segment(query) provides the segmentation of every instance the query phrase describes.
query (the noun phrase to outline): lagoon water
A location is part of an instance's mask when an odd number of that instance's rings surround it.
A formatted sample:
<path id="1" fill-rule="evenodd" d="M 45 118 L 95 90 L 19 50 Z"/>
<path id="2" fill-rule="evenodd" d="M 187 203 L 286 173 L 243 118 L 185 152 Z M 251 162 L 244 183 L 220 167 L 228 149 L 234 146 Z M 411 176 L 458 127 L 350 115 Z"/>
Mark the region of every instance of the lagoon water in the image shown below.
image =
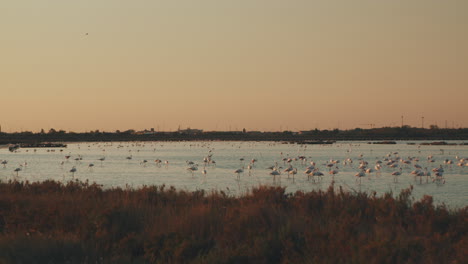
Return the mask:
<path id="1" fill-rule="evenodd" d="M 468 205 L 468 166 L 460 167 L 455 157 L 468 158 L 468 145 L 421 146 L 419 141 L 400 141 L 395 145 L 380 145 L 354 141 L 352 142 L 339 142 L 329 145 L 315 145 L 283 144 L 279 142 L 153 142 L 71 143 L 65 148 L 50 149 L 44 148 L 30 149 L 22 148 L 13 153 L 5 149 L 0 149 L 0 160 L 8 161 L 5 167 L 0 167 L 0 180 L 41 181 L 49 179 L 66 182 L 74 179 L 87 180 L 101 184 L 106 188 L 117 187 L 128 187 L 137 188 L 143 185 L 165 185 L 187 190 L 218 190 L 234 195 L 247 193 L 252 187 L 262 185 L 280 185 L 286 187 L 287 192 L 318 190 L 326 190 L 334 180 L 336 189 L 340 186 L 347 191 L 376 191 L 379 196 L 389 191 L 396 195 L 403 189 L 413 186 L 413 197 L 418 200 L 425 194 L 433 196 L 436 204 L 444 203 L 450 208 L 460 208 Z M 415 162 L 409 165 L 399 163 L 403 170 L 396 183 L 391 173 L 398 170 L 384 165 L 379 174 L 373 173 L 364 177 L 360 184 L 354 175 L 358 172 L 359 158 L 369 162 L 369 167 L 373 168 L 377 160 L 382 160 L 389 154 L 405 159 L 412 157 L 419 158 L 418 164 L 429 169 L 443 166 L 446 184 L 427 182 L 424 177 L 422 183 L 411 175 Z M 283 162 L 283 158 L 293 158 L 304 155 L 308 161 L 304 163 L 299 160 L 290 163 L 299 170 L 294 180 L 284 172 L 275 182 L 268 168 L 276 163 L 284 169 L 289 165 Z M 325 175 L 320 182 L 309 181 L 303 172 L 309 164 L 312 160 Z M 333 177 L 327 173 L 328 169 L 325 165 L 330 159 L 339 160 L 338 169 L 339 173 Z M 203 158 L 211 154 L 216 164 L 206 166 L 207 175 L 201 173 L 204 166 Z M 187 161 L 192 161 L 197 164 L 199 169 L 192 174 L 187 168 Z M 244 172 L 238 181 L 234 171 L 243 167 Z M 256 159 L 253 169 L 249 172 L 247 166 L 252 159 Z M 349 158 L 353 160 L 352 165 L 344 165 L 343 161 Z M 443 164 L 447 158 L 455 163 L 451 165 Z M 432 155 L 435 162 L 429 162 L 427 157 Z M 70 171 L 74 165 L 77 171 L 73 175 Z M 156 158 L 162 160 L 162 164 L 155 163 Z M 13 171 L 19 167 L 23 169 L 17 173 Z M 462 143 L 458 141 L 447 141 L 451 143 Z M 91 162 L 95 167 L 88 167 Z M 170 162 L 166 166 L 164 160 Z M 70 159 L 64 158 L 70 154 Z M 104 156 L 104 161 L 99 161 Z"/>

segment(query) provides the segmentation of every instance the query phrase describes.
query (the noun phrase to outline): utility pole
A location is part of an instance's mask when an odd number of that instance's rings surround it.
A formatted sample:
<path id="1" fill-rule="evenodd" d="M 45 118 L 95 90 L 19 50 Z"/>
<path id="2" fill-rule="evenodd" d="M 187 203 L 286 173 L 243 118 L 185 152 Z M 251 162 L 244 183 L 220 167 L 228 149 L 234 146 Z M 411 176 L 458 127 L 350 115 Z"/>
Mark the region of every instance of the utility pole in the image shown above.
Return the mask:
<path id="1" fill-rule="evenodd" d="M 447 124 L 447 120 L 445 120 L 445 129 L 447 129 L 448 128 Z"/>
<path id="2" fill-rule="evenodd" d="M 425 116 L 421 117 L 422 121 L 422 127 L 424 130 L 424 117 Z"/>
<path id="3" fill-rule="evenodd" d="M 402 114 L 401 119 L 401 127 L 403 127 L 404 118 Z"/>

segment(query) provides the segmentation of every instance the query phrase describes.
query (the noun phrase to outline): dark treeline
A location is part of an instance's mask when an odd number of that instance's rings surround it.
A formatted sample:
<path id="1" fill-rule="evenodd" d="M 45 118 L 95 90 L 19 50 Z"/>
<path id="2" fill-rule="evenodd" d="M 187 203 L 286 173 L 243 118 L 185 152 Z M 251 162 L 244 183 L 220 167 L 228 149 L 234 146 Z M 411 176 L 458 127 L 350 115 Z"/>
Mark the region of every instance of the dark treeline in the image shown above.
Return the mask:
<path id="1" fill-rule="evenodd" d="M 283 187 L 259 187 L 240 197 L 233 197 L 221 191 L 206 193 L 202 191 L 188 192 L 162 186 L 149 186 L 136 189 L 103 189 L 98 185 L 79 182 L 60 183 L 48 181 L 40 183 L 23 183 L 18 182 L 0 183 L 0 263 L 351 263 L 465 263 L 468 256 L 468 207 L 450 210 L 443 206 L 435 206 L 431 197 L 427 195 L 419 201 L 412 201 L 410 188 L 397 195 L 386 194 L 382 197 L 360 192 L 352 193 L 341 190 L 337 191 L 332 186 L 326 191 L 286 193 Z"/>
<path id="2" fill-rule="evenodd" d="M 5 133 L 0 133 L 0 144 L 21 143 L 56 142 L 99 141 L 169 141 L 192 140 L 223 140 L 246 141 L 294 141 L 298 142 L 302 141 L 333 140 L 468 140 L 468 128 L 451 129 L 429 128 L 431 129 L 414 128 L 407 126 L 402 127 L 390 127 L 367 129 L 337 130 L 315 130 L 299 132 L 286 131 L 280 132 L 212 132 L 191 133 L 173 132 L 138 133 L 132 130 L 121 132 L 105 132 L 95 131 L 83 133 L 67 132 L 62 130 L 58 131 L 52 129 L 47 132 L 37 133 L 27 132 Z"/>

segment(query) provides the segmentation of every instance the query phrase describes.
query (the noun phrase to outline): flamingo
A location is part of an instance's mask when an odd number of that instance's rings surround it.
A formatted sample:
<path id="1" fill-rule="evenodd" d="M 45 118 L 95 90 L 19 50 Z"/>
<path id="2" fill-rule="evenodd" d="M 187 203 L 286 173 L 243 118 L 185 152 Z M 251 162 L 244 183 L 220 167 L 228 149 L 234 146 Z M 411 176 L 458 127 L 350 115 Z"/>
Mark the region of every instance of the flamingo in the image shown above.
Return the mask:
<path id="1" fill-rule="evenodd" d="M 77 170 L 75 166 L 74 165 L 70 171 L 72 173 L 72 177 L 74 177 L 74 174 Z"/>
<path id="2" fill-rule="evenodd" d="M 286 167 L 286 169 L 282 172 L 288 173 L 293 170 L 293 168 L 290 164 L 287 169 Z"/>
<path id="3" fill-rule="evenodd" d="M 19 172 L 20 170 L 21 172 L 21 168 L 17 167 L 19 168 L 17 168 L 13 171 L 16 172 L 16 176 L 18 176 Z"/>
<path id="4" fill-rule="evenodd" d="M 334 177 L 334 175 L 338 174 L 340 172 L 336 169 L 332 170 L 330 170 L 329 173 L 330 174 Z"/>
<path id="5" fill-rule="evenodd" d="M 249 177 L 251 175 L 251 171 L 253 167 L 254 166 L 249 164 L 247 167 L 249 173 Z"/>
<path id="6" fill-rule="evenodd" d="M 308 168 L 306 168 L 306 171 L 305 169 L 304 174 L 308 175 L 308 180 L 311 178 L 309 177 L 313 175 L 310 174 L 314 171 Z"/>
<path id="7" fill-rule="evenodd" d="M 381 168 L 382 168 L 380 164 L 376 164 L 378 165 L 374 165 L 376 166 L 374 167 L 376 172 L 376 174 L 380 174 Z"/>
<path id="8" fill-rule="evenodd" d="M 441 183 L 445 184 L 445 179 L 443 177 L 443 172 L 440 172 L 438 171 L 433 174 L 437 177 L 432 181 L 443 182 Z"/>
<path id="9" fill-rule="evenodd" d="M 294 170 L 289 171 L 289 175 L 292 175 L 294 181 L 295 177 L 296 173 L 297 175 L 297 168 L 292 169 Z"/>
<path id="10" fill-rule="evenodd" d="M 397 182 L 397 176 L 400 176 L 402 173 L 402 169 L 401 166 L 399 171 L 396 171 L 392 172 L 391 176 L 392 174 L 394 177 L 394 182 Z"/>
<path id="11" fill-rule="evenodd" d="M 313 173 L 312 171 L 312 176 L 314 176 L 321 177 L 325 175 L 321 172 L 317 170 L 316 169 Z"/>
<path id="12" fill-rule="evenodd" d="M 418 173 L 414 176 L 416 177 L 420 177 L 420 185 L 422 182 L 422 177 L 425 176 L 425 172 L 423 171 L 418 171 Z"/>
<path id="13" fill-rule="evenodd" d="M 358 177 L 359 179 L 360 185 L 361 183 L 361 178 L 364 177 L 365 177 L 366 173 L 362 170 L 354 175 L 356 176 L 354 177 Z"/>
<path id="14" fill-rule="evenodd" d="M 438 165 L 440 166 L 437 168 L 433 168 L 432 171 L 435 172 L 439 172 L 443 173 L 444 172 L 444 168 L 443 170 L 442 165 Z"/>
<path id="15" fill-rule="evenodd" d="M 236 170 L 233 172 L 237 174 L 237 178 L 240 179 L 240 174 L 244 172 L 244 167 L 241 168 Z"/>
<path id="16" fill-rule="evenodd" d="M 430 171 L 428 171 L 427 166 L 424 171 L 424 176 L 426 176 L 426 184 L 428 181 L 428 179 L 431 175 Z"/>
<path id="17" fill-rule="evenodd" d="M 198 170 L 199 169 L 195 166 L 191 166 L 186 169 L 189 170 L 191 173 L 193 177 L 194 171 Z"/>
<path id="18" fill-rule="evenodd" d="M 278 170 L 274 169 L 269 173 L 269 174 L 273 176 L 274 176 L 274 182 L 276 180 L 276 176 L 282 175 L 281 174 Z"/>
<path id="19" fill-rule="evenodd" d="M 410 174 L 412 174 L 416 176 L 418 176 L 418 174 L 422 171 L 418 169 L 417 170 L 413 170 Z"/>

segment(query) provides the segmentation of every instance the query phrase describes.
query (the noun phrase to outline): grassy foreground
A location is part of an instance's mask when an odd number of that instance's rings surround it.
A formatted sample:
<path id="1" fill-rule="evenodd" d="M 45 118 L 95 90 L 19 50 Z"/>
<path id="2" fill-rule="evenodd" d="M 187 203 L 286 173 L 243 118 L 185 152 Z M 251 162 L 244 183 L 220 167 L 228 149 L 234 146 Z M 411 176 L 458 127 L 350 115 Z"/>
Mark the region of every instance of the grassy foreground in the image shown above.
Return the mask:
<path id="1" fill-rule="evenodd" d="M 94 184 L 71 182 L 65 185 L 54 181 L 39 183 L 0 182 L 0 263 L 462 263 L 468 259 L 468 207 L 456 210 L 449 210 L 442 206 L 434 206 L 431 197 L 427 196 L 420 201 L 412 202 L 410 188 L 394 198 L 389 194 L 377 198 L 372 194 L 335 191 L 330 186 L 329 191 L 287 194 L 282 187 L 260 187 L 239 198 L 227 195 L 221 191 L 211 193 L 182 191 L 162 186 L 153 186 L 136 189 L 104 189 Z"/>

